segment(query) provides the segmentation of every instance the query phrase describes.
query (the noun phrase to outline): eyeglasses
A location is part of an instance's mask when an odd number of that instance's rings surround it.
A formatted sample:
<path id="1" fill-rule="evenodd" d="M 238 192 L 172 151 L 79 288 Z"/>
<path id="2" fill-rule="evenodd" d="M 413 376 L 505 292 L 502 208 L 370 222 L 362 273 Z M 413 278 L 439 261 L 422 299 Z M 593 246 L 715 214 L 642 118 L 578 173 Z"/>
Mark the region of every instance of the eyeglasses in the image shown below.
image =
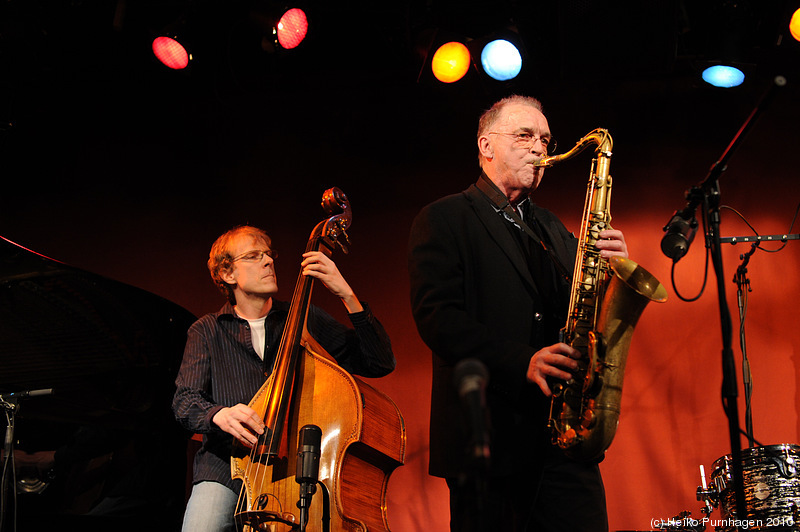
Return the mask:
<path id="1" fill-rule="evenodd" d="M 521 148 L 528 149 L 532 148 L 537 140 L 541 143 L 544 150 L 548 155 L 552 154 L 556 151 L 557 143 L 555 139 L 548 135 L 541 136 L 537 136 L 527 132 L 516 133 L 490 132 L 487 134 L 497 134 L 512 137 L 515 145 Z"/>
<path id="2" fill-rule="evenodd" d="M 264 255 L 269 256 L 272 260 L 276 259 L 278 255 L 277 251 L 273 250 L 253 250 L 247 252 L 232 259 L 232 263 L 240 260 L 248 262 L 257 262 L 261 261 Z"/>

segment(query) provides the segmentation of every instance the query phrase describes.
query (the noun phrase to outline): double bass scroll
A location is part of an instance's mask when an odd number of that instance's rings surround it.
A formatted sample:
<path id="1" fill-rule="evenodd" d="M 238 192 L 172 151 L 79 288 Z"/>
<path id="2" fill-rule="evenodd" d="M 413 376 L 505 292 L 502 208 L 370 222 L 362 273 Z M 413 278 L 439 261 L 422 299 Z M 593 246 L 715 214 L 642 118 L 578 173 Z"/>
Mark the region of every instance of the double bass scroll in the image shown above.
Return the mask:
<path id="1" fill-rule="evenodd" d="M 306 318 L 314 279 L 301 274 L 298 278 L 272 372 L 248 405 L 261 416 L 267 428 L 251 450 L 234 441 L 231 463 L 232 478 L 242 480 L 243 484 L 235 514 L 236 526 L 245 531 L 287 532 L 300 529 L 300 485 L 295 479 L 295 466 L 298 453 L 298 434 L 301 427 L 314 424 L 322 430 L 319 465 L 319 481 L 326 489 L 318 490 L 308 506 L 307 532 L 334 531 L 388 531 L 386 492 L 390 473 L 404 462 L 406 436 L 403 418 L 395 403 L 384 394 L 342 369 L 306 329 Z M 344 193 L 336 187 L 323 193 L 322 205 L 329 217 L 318 223 L 311 233 L 306 250 L 332 254 L 337 246 L 347 253 L 349 245 L 346 232 L 352 221 L 350 205 Z M 323 528 L 323 518 L 329 519 L 329 528 Z M 330 516 L 324 515 L 326 506 L 330 507 Z"/>

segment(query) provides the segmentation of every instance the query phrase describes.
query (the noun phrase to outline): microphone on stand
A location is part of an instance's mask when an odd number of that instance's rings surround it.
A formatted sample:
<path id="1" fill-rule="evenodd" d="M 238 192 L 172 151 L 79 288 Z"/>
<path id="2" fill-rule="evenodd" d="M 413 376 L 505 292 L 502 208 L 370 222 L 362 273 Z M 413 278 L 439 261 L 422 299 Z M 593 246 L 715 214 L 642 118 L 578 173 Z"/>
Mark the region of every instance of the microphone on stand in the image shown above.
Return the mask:
<path id="1" fill-rule="evenodd" d="M 695 215 L 695 207 L 688 206 L 680 211 L 675 211 L 672 217 L 663 229 L 666 233 L 662 238 L 661 245 L 662 252 L 669 258 L 676 262 L 680 260 L 688 251 L 690 245 L 694 238 L 698 225 Z"/>
<path id="2" fill-rule="evenodd" d="M 51 388 L 45 389 L 38 389 L 15 392 L 4 394 L 0 394 L 0 407 L 8 411 L 13 416 L 19 408 L 18 402 L 19 400 L 34 397 L 52 395 L 55 391 Z M 7 425 L 6 448 L 10 443 L 11 436 L 9 435 L 13 428 L 13 421 Z"/>
<path id="3" fill-rule="evenodd" d="M 313 495 L 316 491 L 319 473 L 319 465 L 321 450 L 321 430 L 318 426 L 309 424 L 302 427 L 299 433 L 298 453 L 296 465 L 296 481 L 300 486 L 300 496 L 297 505 L 300 510 L 300 530 L 305 531 L 308 519 L 308 513 Z"/>
<path id="4" fill-rule="evenodd" d="M 32 397 L 51 395 L 54 393 L 53 388 L 49 388 L 43 389 L 28 390 L 6 394 L 4 395 L 0 394 L 0 396 L 8 400 L 21 399 L 26 399 Z"/>
<path id="5" fill-rule="evenodd" d="M 20 400 L 33 397 L 53 395 L 53 388 L 47 388 L 0 394 L 0 410 L 6 410 L 7 425 L 3 445 L 3 452 L 2 471 L 0 471 L 0 531 L 4 530 L 4 525 L 7 520 L 6 499 L 9 493 L 13 493 L 12 519 L 16 519 L 16 490 L 14 454 L 14 434 L 16 418 Z"/>
<path id="6" fill-rule="evenodd" d="M 301 484 L 304 483 L 311 483 L 315 484 L 318 480 L 319 464 L 321 449 L 321 429 L 315 425 L 305 425 L 300 429 L 297 464 L 296 471 L 296 481 Z"/>
<path id="7" fill-rule="evenodd" d="M 488 378 L 488 370 L 482 362 L 472 357 L 461 361 L 454 368 L 454 382 L 460 397 L 467 409 L 471 434 L 469 456 L 473 459 L 485 465 L 490 460 L 490 445 L 489 426 L 487 418 L 485 391 Z"/>
<path id="8" fill-rule="evenodd" d="M 465 488 L 465 498 L 464 515 L 457 516 L 458 520 L 469 523 L 471 530 L 488 530 L 489 515 L 488 500 L 489 489 L 488 482 L 488 471 L 491 457 L 490 446 L 489 421 L 485 392 L 489 376 L 487 368 L 481 361 L 474 358 L 461 360 L 454 368 L 454 384 L 467 412 L 470 435 L 468 447 L 468 459 L 465 469 L 459 479 L 460 484 Z"/>

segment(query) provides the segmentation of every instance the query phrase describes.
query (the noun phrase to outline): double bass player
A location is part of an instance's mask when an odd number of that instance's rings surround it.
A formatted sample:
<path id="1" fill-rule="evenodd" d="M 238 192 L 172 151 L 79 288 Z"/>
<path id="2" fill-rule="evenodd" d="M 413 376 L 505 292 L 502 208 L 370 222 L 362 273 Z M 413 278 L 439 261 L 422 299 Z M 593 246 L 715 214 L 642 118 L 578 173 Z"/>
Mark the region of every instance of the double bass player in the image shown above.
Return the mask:
<path id="1" fill-rule="evenodd" d="M 278 289 L 274 265 L 277 256 L 270 238 L 263 230 L 248 226 L 239 226 L 221 235 L 214 243 L 209 254 L 208 267 L 213 280 L 228 300 L 220 311 L 202 316 L 190 329 L 182 363 L 176 381 L 177 388 L 173 401 L 173 410 L 179 423 L 189 431 L 203 435 L 203 442 L 195 457 L 193 469 L 193 489 L 184 515 L 183 530 L 189 532 L 235 531 L 234 517 L 241 481 L 231 479 L 231 448 L 234 438 L 246 446 L 253 446 L 264 431 L 264 421 L 247 405 L 265 381 L 265 374 L 269 374 L 287 317 L 289 303 L 274 299 Z M 312 305 L 309 309 L 307 326 L 309 332 L 347 372 L 368 377 L 380 377 L 389 374 L 396 364 L 389 337 L 366 303 L 359 300 L 332 260 L 320 250 L 304 253 L 301 264 L 301 274 L 319 280 L 342 301 L 348 313 L 350 328 L 341 324 L 324 311 Z"/>

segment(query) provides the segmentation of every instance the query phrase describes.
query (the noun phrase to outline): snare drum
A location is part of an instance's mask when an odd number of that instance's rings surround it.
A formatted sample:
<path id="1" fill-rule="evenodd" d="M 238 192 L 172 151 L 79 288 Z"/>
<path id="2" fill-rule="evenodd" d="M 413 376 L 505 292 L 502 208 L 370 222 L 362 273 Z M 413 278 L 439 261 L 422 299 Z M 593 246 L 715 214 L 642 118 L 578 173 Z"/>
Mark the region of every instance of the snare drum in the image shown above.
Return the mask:
<path id="1" fill-rule="evenodd" d="M 780 444 L 746 449 L 742 451 L 742 468 L 747 528 L 751 530 L 800 530 L 798 510 L 800 506 L 800 446 L 792 444 Z M 722 516 L 717 521 L 716 531 L 735 532 L 737 522 L 741 527 L 743 519 L 737 519 L 736 504 L 731 455 L 727 455 L 714 462 L 711 480 L 719 496 L 719 506 Z"/>

